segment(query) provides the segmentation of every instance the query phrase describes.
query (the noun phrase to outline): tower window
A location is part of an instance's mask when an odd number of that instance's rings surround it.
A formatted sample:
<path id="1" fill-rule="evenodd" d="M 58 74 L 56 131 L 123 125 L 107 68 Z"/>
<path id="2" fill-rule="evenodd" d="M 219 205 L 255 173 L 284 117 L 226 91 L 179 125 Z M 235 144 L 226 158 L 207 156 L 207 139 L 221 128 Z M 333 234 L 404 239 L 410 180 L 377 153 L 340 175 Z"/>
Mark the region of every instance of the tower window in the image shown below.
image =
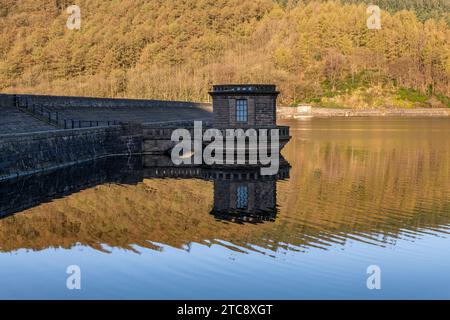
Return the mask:
<path id="1" fill-rule="evenodd" d="M 236 100 L 236 121 L 239 122 L 247 122 L 248 107 L 248 103 L 246 99 L 240 99 Z"/>
<path id="2" fill-rule="evenodd" d="M 248 187 L 246 186 L 238 186 L 236 189 L 236 208 L 239 209 L 247 209 L 248 207 Z"/>

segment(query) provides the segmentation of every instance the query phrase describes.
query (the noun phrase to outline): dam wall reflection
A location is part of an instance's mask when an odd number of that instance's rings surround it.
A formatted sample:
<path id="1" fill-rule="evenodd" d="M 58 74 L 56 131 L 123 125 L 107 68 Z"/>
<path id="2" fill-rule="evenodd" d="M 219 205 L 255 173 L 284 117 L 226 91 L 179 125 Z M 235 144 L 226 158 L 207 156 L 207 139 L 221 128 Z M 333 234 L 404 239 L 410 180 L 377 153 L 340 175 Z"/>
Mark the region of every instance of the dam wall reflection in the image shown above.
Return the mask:
<path id="1" fill-rule="evenodd" d="M 200 179 L 214 182 L 214 206 L 211 212 L 216 218 L 236 222 L 257 222 L 275 219 L 277 209 L 276 202 L 276 180 L 288 179 L 290 167 L 286 160 L 282 159 L 278 174 L 273 176 L 260 176 L 260 166 L 223 166 L 185 165 L 175 166 L 169 157 L 152 155 L 143 156 L 107 158 L 30 176 L 16 178 L 0 183 L 0 219 L 55 199 L 68 196 L 79 191 L 104 184 L 112 184 L 135 185 L 147 179 Z"/>

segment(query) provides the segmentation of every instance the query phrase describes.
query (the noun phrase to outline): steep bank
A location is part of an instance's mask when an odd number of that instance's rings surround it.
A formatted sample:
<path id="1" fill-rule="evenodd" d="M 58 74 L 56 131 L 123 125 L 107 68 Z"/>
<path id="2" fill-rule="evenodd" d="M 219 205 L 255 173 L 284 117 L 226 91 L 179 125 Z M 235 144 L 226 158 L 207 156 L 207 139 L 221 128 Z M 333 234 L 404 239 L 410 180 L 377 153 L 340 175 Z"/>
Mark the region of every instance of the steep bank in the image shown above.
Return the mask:
<path id="1" fill-rule="evenodd" d="M 381 30 L 367 29 L 367 1 L 317 1 L 233 0 L 208 1 L 202 0 L 185 1 L 131 0 L 124 1 L 84 0 L 76 1 L 81 10 L 81 30 L 66 29 L 68 1 L 32 0 L 2 0 L 0 10 L 0 90 L 5 92 L 38 93 L 60 95 L 146 98 L 164 100 L 207 101 L 210 85 L 216 83 L 276 83 L 281 92 L 280 102 L 286 104 L 313 101 L 345 92 L 377 87 L 397 91 L 404 88 L 438 96 L 450 97 L 449 23 L 449 2 L 445 0 L 432 1 L 433 7 L 414 0 L 397 1 L 385 0 L 372 1 L 381 7 Z"/>

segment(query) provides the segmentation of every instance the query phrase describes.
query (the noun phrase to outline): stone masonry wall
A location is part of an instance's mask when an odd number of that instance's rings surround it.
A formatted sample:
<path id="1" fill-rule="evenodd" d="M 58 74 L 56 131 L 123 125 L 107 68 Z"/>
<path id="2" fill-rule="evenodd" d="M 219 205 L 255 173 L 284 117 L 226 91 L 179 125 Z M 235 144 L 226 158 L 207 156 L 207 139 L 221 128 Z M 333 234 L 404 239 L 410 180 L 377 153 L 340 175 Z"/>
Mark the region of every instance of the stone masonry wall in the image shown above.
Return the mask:
<path id="1" fill-rule="evenodd" d="M 229 126 L 230 118 L 230 108 L 227 96 L 214 96 L 213 99 L 214 110 L 213 117 L 213 122 L 215 126 L 220 128 L 223 127 L 227 127 Z"/>
<path id="2" fill-rule="evenodd" d="M 255 99 L 255 126 L 274 126 L 276 123 L 276 104 L 274 96 L 256 96 Z"/>
<path id="3" fill-rule="evenodd" d="M 16 176 L 55 168 L 112 155 L 121 155 L 142 153 L 142 128 L 138 125 L 126 125 L 122 126 L 89 128 L 20 134 L 0 136 L 0 180 Z"/>
<path id="4" fill-rule="evenodd" d="M 126 99 L 83 97 L 61 96 L 31 95 L 23 94 L 18 94 L 16 95 L 20 103 L 27 103 L 31 105 L 33 104 L 47 106 L 53 106 L 84 107 L 154 107 L 158 106 L 169 107 L 201 107 L 210 108 L 210 104 L 205 103 L 178 101 L 149 100 L 141 99 Z M 7 101 L 5 100 L 13 101 L 13 95 L 4 94 L 6 95 L 0 95 L 0 100 Z"/>
<path id="5" fill-rule="evenodd" d="M 368 117 L 372 116 L 376 117 L 393 116 L 418 117 L 446 117 L 450 116 L 450 108 L 425 108 L 403 109 L 384 109 L 362 110 L 342 109 L 320 108 L 316 107 L 308 108 L 304 106 L 297 107 L 279 106 L 277 108 L 277 117 L 281 119 L 293 119 L 307 116 L 320 117 Z"/>
<path id="6" fill-rule="evenodd" d="M 214 125 L 220 128 L 231 127 L 229 128 L 240 127 L 244 124 L 236 122 L 236 99 L 246 99 L 248 102 L 248 120 L 245 126 L 268 127 L 276 126 L 276 98 L 272 95 L 234 95 L 222 95 L 213 97 L 214 101 L 213 103 L 214 107 Z"/>
<path id="7" fill-rule="evenodd" d="M 109 123 L 150 123 L 171 121 L 194 120 L 210 121 L 212 117 L 212 105 L 205 103 L 174 101 L 124 99 L 112 99 L 81 97 L 57 96 L 0 94 L 0 113 L 4 117 L 0 117 L 0 134 L 30 132 L 47 130 L 52 130 L 52 125 L 48 124 L 49 119 L 53 120 L 53 126 L 63 128 L 75 128 L 107 125 Z M 16 105 L 23 107 L 28 107 L 26 113 L 22 108 L 18 109 Z M 38 126 L 40 121 L 42 125 Z"/>
<path id="8" fill-rule="evenodd" d="M 13 95 L 0 94 L 0 107 L 6 107 L 13 106 L 14 104 L 14 100 Z"/>

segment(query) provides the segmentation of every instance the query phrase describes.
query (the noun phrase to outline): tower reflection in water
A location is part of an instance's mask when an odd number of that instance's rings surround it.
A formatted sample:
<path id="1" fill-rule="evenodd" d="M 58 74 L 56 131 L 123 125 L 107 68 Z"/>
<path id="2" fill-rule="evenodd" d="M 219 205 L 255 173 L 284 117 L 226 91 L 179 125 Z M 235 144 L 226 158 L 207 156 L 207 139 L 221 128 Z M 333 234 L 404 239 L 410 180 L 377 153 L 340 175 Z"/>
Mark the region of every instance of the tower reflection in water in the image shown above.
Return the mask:
<path id="1" fill-rule="evenodd" d="M 259 168 L 233 168 L 211 169 L 211 172 L 206 171 L 209 176 L 214 182 L 214 206 L 211 212 L 217 219 L 225 220 L 240 223 L 245 222 L 256 223 L 266 221 L 275 221 L 277 210 L 276 185 L 277 180 L 287 179 L 289 175 L 289 166 L 286 162 L 285 166 L 281 167 L 277 175 L 269 176 L 261 176 Z"/>
<path id="2" fill-rule="evenodd" d="M 145 177 L 170 178 L 197 178 L 214 182 L 214 203 L 211 214 L 220 220 L 229 221 L 239 223 L 247 222 L 250 223 L 257 223 L 265 221 L 273 221 L 276 217 L 277 212 L 276 191 L 276 181 L 289 178 L 290 165 L 285 159 L 280 156 L 280 164 L 279 169 L 276 175 L 261 175 L 261 167 L 253 165 L 189 166 L 185 165 L 177 166 L 173 166 L 170 159 L 165 157 L 150 157 L 146 156 L 144 160 L 145 172 Z"/>
<path id="3" fill-rule="evenodd" d="M 8 216 L 56 199 L 99 185 L 110 183 L 129 184 L 133 185 L 141 182 L 145 179 L 157 178 L 162 179 L 168 178 L 175 179 L 200 179 L 214 182 L 214 202 L 211 213 L 216 219 L 238 223 L 258 223 L 266 221 L 274 221 L 277 213 L 276 181 L 289 178 L 290 165 L 284 158 L 280 158 L 280 167 L 277 175 L 267 176 L 261 175 L 259 166 L 243 165 L 225 165 L 221 166 L 187 165 L 175 166 L 169 157 L 161 156 L 143 156 L 128 158 L 112 158 L 73 166 L 35 175 L 17 178 L 6 181 L 0 182 L 0 218 Z"/>

